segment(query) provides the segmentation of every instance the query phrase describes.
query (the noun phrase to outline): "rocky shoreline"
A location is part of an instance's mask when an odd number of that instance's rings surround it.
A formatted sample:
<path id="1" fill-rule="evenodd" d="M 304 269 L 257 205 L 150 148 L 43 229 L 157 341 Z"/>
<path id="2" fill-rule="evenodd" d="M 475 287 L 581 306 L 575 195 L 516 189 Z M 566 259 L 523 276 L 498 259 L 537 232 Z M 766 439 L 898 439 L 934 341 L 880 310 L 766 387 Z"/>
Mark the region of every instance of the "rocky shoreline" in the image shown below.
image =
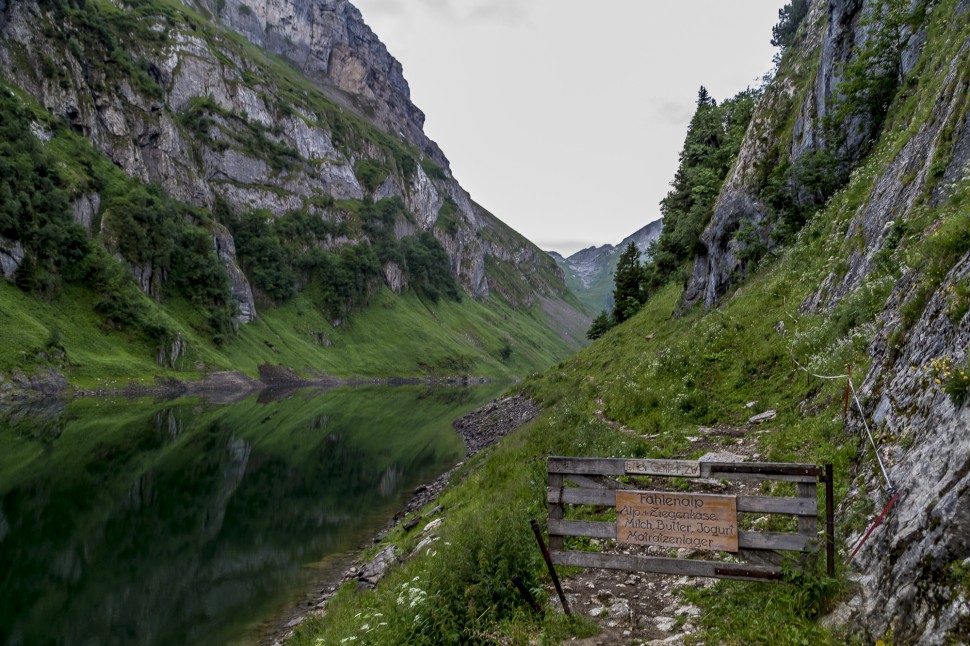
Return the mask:
<path id="1" fill-rule="evenodd" d="M 379 582 L 389 568 L 406 560 L 409 555 L 397 555 L 394 545 L 389 545 L 370 561 L 364 561 L 359 554 L 352 564 L 332 580 L 320 582 L 313 594 L 284 616 L 268 638 L 260 642 L 277 646 L 283 644 L 300 624 L 310 616 L 323 613 L 329 600 L 346 581 L 356 581 L 359 589 L 373 588 Z M 521 393 L 491 402 L 454 421 L 453 426 L 466 443 L 467 450 L 466 459 L 496 443 L 506 435 L 516 430 L 536 417 L 541 409 Z M 405 531 L 412 531 L 424 523 L 421 532 L 426 535 L 412 553 L 419 552 L 423 546 L 435 539 L 434 532 L 440 524 L 441 514 L 446 510 L 440 504 L 423 515 L 413 516 L 405 523 L 405 518 L 434 502 L 449 485 L 452 475 L 466 463 L 462 461 L 430 483 L 417 487 L 403 509 L 397 513 L 373 539 L 373 543 L 380 543 L 390 530 L 403 523 Z"/>

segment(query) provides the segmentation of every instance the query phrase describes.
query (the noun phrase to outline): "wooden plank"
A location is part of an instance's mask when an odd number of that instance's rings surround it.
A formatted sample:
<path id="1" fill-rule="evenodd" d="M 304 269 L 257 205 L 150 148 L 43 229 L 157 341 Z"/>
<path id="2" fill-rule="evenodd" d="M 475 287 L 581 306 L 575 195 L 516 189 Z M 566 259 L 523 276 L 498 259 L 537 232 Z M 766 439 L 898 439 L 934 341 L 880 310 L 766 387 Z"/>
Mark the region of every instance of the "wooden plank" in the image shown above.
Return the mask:
<path id="1" fill-rule="evenodd" d="M 744 561 L 756 565 L 762 565 L 781 568 L 784 562 L 784 556 L 777 551 L 769 550 L 740 549 L 737 556 Z"/>
<path id="2" fill-rule="evenodd" d="M 568 481 L 580 486 L 588 488 L 602 488 L 614 490 L 629 488 L 622 483 L 606 476 L 587 476 L 572 474 L 565 474 L 563 477 Z"/>
<path id="3" fill-rule="evenodd" d="M 550 457 L 547 460 L 547 469 L 550 474 L 556 473 L 561 474 L 625 475 L 625 459 L 603 458 L 584 458 Z"/>
<path id="4" fill-rule="evenodd" d="M 822 475 L 822 471 L 817 465 L 782 462 L 701 462 L 702 478 L 704 469 L 717 473 L 742 475 L 742 474 L 763 476 L 766 480 L 774 480 L 776 476 L 796 476 L 816 478 Z M 628 473 L 635 476 L 637 471 L 631 472 L 626 471 L 627 462 L 658 464 L 664 462 L 677 463 L 685 460 L 640 460 L 621 458 L 576 458 L 552 456 L 547 459 L 547 467 L 550 473 L 574 473 L 584 475 L 592 474 L 607 475 L 622 475 Z"/>
<path id="5" fill-rule="evenodd" d="M 716 462 L 703 462 L 712 466 L 712 471 L 741 474 L 755 474 L 775 476 L 789 475 L 794 476 L 810 476 L 816 479 L 823 473 L 817 465 L 789 463 L 743 462 L 722 463 Z"/>
<path id="6" fill-rule="evenodd" d="M 701 462 L 701 466 L 702 477 L 707 478 L 720 479 L 734 481 L 766 481 L 813 482 L 817 482 L 816 476 L 796 475 L 772 475 L 756 473 L 723 472 L 715 469 L 705 467 L 706 463 Z"/>
<path id="7" fill-rule="evenodd" d="M 547 491 L 547 502 L 558 504 L 583 504 L 607 506 L 611 507 L 615 505 L 616 497 L 616 491 L 607 489 L 565 488 L 564 489 L 550 487 Z M 550 474 L 550 480 L 554 477 Z"/>
<path id="8" fill-rule="evenodd" d="M 802 482 L 816 482 L 822 471 L 816 465 L 802 464 L 755 462 L 733 463 L 709 462 L 700 462 L 700 477 L 709 477 L 733 480 L 772 480 Z M 549 457 L 546 462 L 549 474 L 608 475 L 637 475 L 637 471 L 627 471 L 628 462 L 634 465 L 645 462 L 659 463 L 664 461 L 652 460 L 628 460 L 621 458 L 599 458 Z"/>
<path id="9" fill-rule="evenodd" d="M 800 517 L 798 520 L 798 533 L 810 537 L 817 537 L 818 531 L 818 523 L 817 514 L 810 517 Z M 799 498 L 803 500 L 810 500 L 817 505 L 817 485 L 813 483 L 798 483 L 797 487 Z"/>
<path id="10" fill-rule="evenodd" d="M 704 550 L 738 552 L 738 532 L 736 496 L 726 495 L 649 491 L 616 491 L 617 522 L 616 541 L 621 544 L 650 545 L 665 547 L 684 547 Z"/>
<path id="11" fill-rule="evenodd" d="M 818 517 L 818 507 L 816 498 L 767 497 L 749 496 L 738 496 L 737 503 L 738 512 L 768 513 Z M 805 484 L 800 482 L 799 486 Z"/>
<path id="12" fill-rule="evenodd" d="M 814 551 L 816 541 L 800 534 L 769 532 L 742 531 L 739 535 L 739 544 L 740 548 L 770 550 L 793 551 L 805 552 Z"/>
<path id="13" fill-rule="evenodd" d="M 564 490 L 564 484 L 562 475 L 549 473 L 548 478 L 550 497 L 554 491 L 559 500 L 548 500 L 548 517 L 550 521 L 562 519 L 564 515 L 564 510 L 562 505 L 561 494 Z M 550 535 L 549 540 L 549 546 L 551 550 L 560 550 L 564 548 L 563 537 Z"/>
<path id="14" fill-rule="evenodd" d="M 550 553 L 554 564 L 558 565 L 659 573 L 664 574 L 760 581 L 780 579 L 782 570 L 773 567 L 721 562 L 619 554 L 608 554 L 558 550 Z"/>
<path id="15" fill-rule="evenodd" d="M 741 512 L 786 514 L 804 516 L 812 516 L 817 514 L 817 503 L 816 499 L 800 498 L 770 497 L 739 496 L 737 510 Z M 566 488 L 562 490 L 563 498 L 559 499 L 559 489 L 550 487 L 548 491 L 547 502 L 560 504 L 584 504 L 614 506 L 616 491 L 630 491 L 599 488 Z M 568 476 L 562 476 L 566 479 L 573 480 Z"/>
<path id="16" fill-rule="evenodd" d="M 809 552 L 814 551 L 817 541 L 800 534 L 787 534 L 780 532 L 739 532 L 738 537 L 738 548 L 742 550 L 766 550 L 792 552 Z M 607 523 L 579 520 L 554 520 L 549 518 L 549 536 L 583 536 L 611 540 L 616 538 L 616 523 Z"/>
<path id="17" fill-rule="evenodd" d="M 554 534 L 562 536 L 580 536 L 593 538 L 614 540 L 616 535 L 616 524 L 609 522 L 581 521 L 563 520 L 550 520 L 548 522 L 548 531 L 550 536 Z"/>
<path id="18" fill-rule="evenodd" d="M 653 475 L 669 477 L 689 477 L 693 478 L 700 477 L 701 470 L 699 461 L 673 460 L 627 460 L 625 464 L 626 474 Z"/>

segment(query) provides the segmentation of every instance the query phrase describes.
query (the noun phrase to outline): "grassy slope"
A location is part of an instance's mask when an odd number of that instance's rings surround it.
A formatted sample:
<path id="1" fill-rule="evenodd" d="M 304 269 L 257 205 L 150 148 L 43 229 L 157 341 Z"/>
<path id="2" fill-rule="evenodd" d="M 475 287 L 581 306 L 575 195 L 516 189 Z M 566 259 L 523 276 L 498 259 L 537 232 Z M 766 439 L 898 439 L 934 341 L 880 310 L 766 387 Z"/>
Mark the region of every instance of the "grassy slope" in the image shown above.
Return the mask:
<path id="1" fill-rule="evenodd" d="M 514 310 L 497 298 L 484 303 L 465 297 L 460 304 L 444 300 L 435 305 L 410 294 L 398 297 L 385 290 L 375 295 L 366 309 L 352 314 L 344 325 L 334 328 L 304 294 L 282 307 L 263 311 L 259 320 L 241 328 L 238 338 L 219 348 L 174 316 L 170 317 L 188 343 L 188 352 L 173 370 L 155 364 L 150 345 L 125 332 L 103 330 L 97 315 L 88 306 L 92 294 L 82 288 L 69 288 L 49 302 L 27 296 L 18 289 L 0 280 L 0 366 L 5 371 L 17 368 L 29 371 L 47 365 L 64 373 L 71 382 L 86 388 L 118 386 L 129 381 L 151 382 L 155 377 L 197 377 L 208 371 L 235 369 L 255 377 L 260 363 L 284 364 L 310 376 L 315 371 L 342 377 L 437 376 L 468 375 L 507 378 L 543 368 L 570 354 L 572 347 L 546 325 L 538 308 L 528 311 Z M 58 330 L 67 356 L 46 361 L 39 357 L 54 330 Z M 503 361 L 501 351 L 507 342 L 512 354 Z M 328 338 L 329 348 L 320 342 Z"/>
<path id="2" fill-rule="evenodd" d="M 925 199 L 896 225 L 895 239 L 877 254 L 865 282 L 827 315 L 804 315 L 797 309 L 831 272 L 843 276 L 859 238 L 845 235 L 852 219 L 869 200 L 880 175 L 931 115 L 942 73 L 964 42 L 966 28 L 947 24 L 954 2 L 947 2 L 935 12 L 926 54 L 890 113 L 885 133 L 872 155 L 853 173 L 851 180 L 775 259 L 769 259 L 713 312 L 693 310 L 680 318 L 673 316 L 681 291 L 672 285 L 659 292 L 636 317 L 524 387 L 545 409 L 539 419 L 466 466 L 465 480 L 448 491 L 443 501 L 449 513 L 434 552 L 410 561 L 375 592 L 353 595 L 349 589 L 336 598 L 326 618 L 312 620 L 295 638 L 296 644 L 335 643 L 353 636 L 363 643 L 382 643 L 392 635 L 405 635 L 409 643 L 483 642 L 506 635 L 512 643 L 554 643 L 565 635 L 585 633 L 589 625 L 566 626 L 558 617 L 539 622 L 531 619 L 508 579 L 516 573 L 535 589 L 546 579 L 536 553 L 522 548 L 531 542 L 528 517 L 544 518 L 545 455 L 693 457 L 688 439 L 700 425 L 743 425 L 751 413 L 774 408 L 778 418 L 760 428 L 760 456 L 767 460 L 792 460 L 835 464 L 836 504 L 841 503 L 858 472 L 876 468 L 869 447 L 843 431 L 843 381 L 809 378 L 796 361 L 818 375 L 841 375 L 851 363 L 855 375 L 869 369 L 868 345 L 878 334 L 896 340 L 919 315 L 927 293 L 940 288 L 940 278 L 970 247 L 970 178 L 956 185 L 947 203 L 932 209 Z M 722 582 L 709 591 L 687 593 L 702 609 L 700 643 L 751 644 L 845 643 L 845 638 L 821 627 L 816 619 L 847 587 L 840 568 L 835 581 L 811 570 L 783 585 Z M 894 285 L 907 270 L 917 272 L 921 285 L 903 312 L 904 328 L 883 329 L 878 318 Z M 872 508 L 864 501 L 841 510 L 837 520 L 837 545 L 871 519 Z M 597 419 L 596 410 L 634 430 L 637 436 L 622 434 Z M 408 549 L 414 539 L 398 533 L 389 537 Z M 409 604 L 409 587 L 420 586 L 419 603 Z M 660 435 L 646 443 L 638 435 Z M 926 388 L 937 388 L 928 374 Z M 372 620 L 379 612 L 385 627 Z M 757 400 L 753 411 L 744 405 Z"/>

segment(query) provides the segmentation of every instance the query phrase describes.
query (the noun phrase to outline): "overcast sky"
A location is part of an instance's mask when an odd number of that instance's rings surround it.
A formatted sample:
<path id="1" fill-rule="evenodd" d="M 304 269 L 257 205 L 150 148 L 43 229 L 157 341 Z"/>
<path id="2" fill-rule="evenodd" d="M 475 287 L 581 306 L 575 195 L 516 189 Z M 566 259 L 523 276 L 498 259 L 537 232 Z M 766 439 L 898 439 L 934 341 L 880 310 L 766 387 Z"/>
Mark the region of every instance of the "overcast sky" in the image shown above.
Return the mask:
<path id="1" fill-rule="evenodd" d="M 402 63 L 414 103 L 427 114 L 426 133 L 438 143 L 450 161 L 454 175 L 476 201 L 544 249 L 570 254 L 589 245 L 614 244 L 660 216 L 658 202 L 667 194 L 700 85 L 719 101 L 758 83 L 772 65 L 771 32 L 783 0 L 352 0 L 389 50 Z"/>

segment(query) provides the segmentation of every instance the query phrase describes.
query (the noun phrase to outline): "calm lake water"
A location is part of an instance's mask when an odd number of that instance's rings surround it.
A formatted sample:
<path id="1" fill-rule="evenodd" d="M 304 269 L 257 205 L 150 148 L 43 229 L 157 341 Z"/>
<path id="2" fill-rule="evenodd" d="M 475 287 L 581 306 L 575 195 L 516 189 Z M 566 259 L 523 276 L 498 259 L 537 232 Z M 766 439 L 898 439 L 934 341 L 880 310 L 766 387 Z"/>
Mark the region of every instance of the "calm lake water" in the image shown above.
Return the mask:
<path id="1" fill-rule="evenodd" d="M 25 410 L 0 412 L 0 644 L 166 644 L 244 644 L 253 642 L 272 620 L 301 598 L 328 559 L 361 545 L 395 513 L 416 485 L 430 481 L 463 457 L 465 448 L 450 421 L 500 394 L 505 385 L 472 388 L 372 387 L 292 394 L 281 401 L 262 402 L 255 398 L 222 407 L 189 399 L 172 402 L 84 399 L 67 404 L 50 402 Z"/>

